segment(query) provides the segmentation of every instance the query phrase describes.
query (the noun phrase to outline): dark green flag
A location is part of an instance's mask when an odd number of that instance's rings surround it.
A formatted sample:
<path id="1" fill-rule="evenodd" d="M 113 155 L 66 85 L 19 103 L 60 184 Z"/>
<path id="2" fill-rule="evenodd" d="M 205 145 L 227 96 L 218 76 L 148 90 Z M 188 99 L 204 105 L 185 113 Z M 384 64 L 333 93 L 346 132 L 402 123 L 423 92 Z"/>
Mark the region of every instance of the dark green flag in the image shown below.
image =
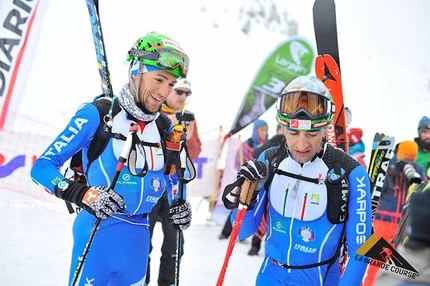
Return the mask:
<path id="1" fill-rule="evenodd" d="M 253 81 L 242 103 L 228 136 L 235 134 L 251 123 L 273 105 L 282 91 L 288 83 L 298 76 L 308 75 L 313 67 L 315 56 L 315 50 L 308 40 L 304 38 L 295 36 L 280 44 L 264 62 Z"/>

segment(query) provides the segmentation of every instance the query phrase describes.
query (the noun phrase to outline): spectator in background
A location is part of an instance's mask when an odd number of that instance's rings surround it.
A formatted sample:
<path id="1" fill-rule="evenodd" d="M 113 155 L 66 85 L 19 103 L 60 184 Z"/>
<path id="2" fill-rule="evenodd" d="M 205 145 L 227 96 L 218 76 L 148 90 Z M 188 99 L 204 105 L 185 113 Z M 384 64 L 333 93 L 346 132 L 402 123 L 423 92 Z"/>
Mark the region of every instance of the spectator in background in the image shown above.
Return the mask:
<path id="1" fill-rule="evenodd" d="M 162 223 L 163 238 L 158 279 L 158 286 L 164 286 L 173 285 L 175 282 L 176 244 L 177 229 L 172 226 L 167 218 L 170 206 L 169 206 L 166 192 L 159 200 L 150 213 L 150 222 L 149 226 L 151 241 L 153 236 L 154 226 L 157 221 Z M 185 125 L 187 138 L 186 144 L 191 160 L 195 160 L 201 152 L 201 143 L 194 114 L 184 109 L 187 98 L 191 95 L 192 91 L 190 82 L 187 79 L 183 78 L 177 81 L 162 107 L 161 111 L 169 117 L 174 125 L 179 124 L 178 113 L 183 114 L 181 120 L 181 124 Z M 146 279 L 146 284 L 149 284 L 150 278 L 150 257 L 148 257 L 148 265 Z M 150 254 L 152 251 L 152 240 L 150 246 Z M 183 255 L 183 245 L 181 246 L 182 251 L 181 256 Z M 183 239 L 180 241 L 183 243 Z"/>
<path id="2" fill-rule="evenodd" d="M 364 160 L 365 154 L 364 155 L 365 149 L 365 145 L 363 141 L 362 142 L 363 130 L 360 128 L 348 128 L 347 131 L 348 139 L 349 143 L 348 152 L 350 156 L 354 158 L 359 162 L 367 169 L 367 166 Z"/>
<path id="3" fill-rule="evenodd" d="M 423 167 L 426 174 L 426 180 L 429 181 L 430 177 L 430 118 L 424 116 L 420 121 L 418 127 L 418 137 L 413 140 L 418 144 L 418 155 L 416 161 Z"/>
<path id="4" fill-rule="evenodd" d="M 281 145 L 285 137 L 284 136 L 283 129 L 282 127 L 278 122 L 276 130 L 276 135 L 275 135 L 271 138 L 263 143 L 259 146 L 253 150 L 252 155 L 253 158 L 258 158 L 261 153 L 265 150 L 269 148 Z"/>
<path id="5" fill-rule="evenodd" d="M 266 140 L 267 142 L 268 136 L 268 126 L 265 121 L 260 119 L 256 119 L 253 123 L 253 127 L 252 136 L 243 142 L 237 153 L 236 158 L 235 166 L 238 171 L 242 163 L 254 158 L 252 154 L 255 149 L 263 145 Z"/>
<path id="6" fill-rule="evenodd" d="M 259 147 L 267 140 L 268 136 L 268 126 L 265 121 L 260 119 L 256 119 L 253 124 L 252 136 L 243 142 L 237 153 L 236 157 L 236 161 L 235 165 L 237 170 L 239 170 L 242 163 L 252 159 L 252 154 L 254 149 Z M 230 218 L 231 216 L 231 212 L 227 219 L 222 230 L 221 234 L 219 235 L 219 239 L 227 239 L 230 235 L 232 231 L 232 226 Z"/>
<path id="7" fill-rule="evenodd" d="M 395 150 L 395 154 L 389 163 L 386 175 L 379 200 L 378 205 L 373 223 L 374 233 L 378 238 L 382 237 L 388 242 L 392 242 L 396 234 L 402 214 L 402 210 L 406 200 L 408 189 L 412 183 L 419 183 L 424 180 L 425 176 L 422 166 L 415 162 L 418 151 L 418 145 L 412 141 L 403 141 L 396 146 Z M 373 286 L 376 275 L 380 268 L 375 266 L 369 265 L 363 282 L 363 286 Z"/>
<path id="8" fill-rule="evenodd" d="M 178 124 L 178 114 L 182 114 L 182 124 L 185 124 L 186 130 L 187 139 L 186 143 L 190 158 L 194 160 L 197 158 L 201 151 L 202 144 L 198 132 L 196 120 L 193 113 L 185 109 L 185 103 L 188 98 L 192 93 L 191 84 L 189 80 L 183 78 L 178 80 L 174 86 L 172 91 L 165 101 L 162 106 L 162 112 L 168 116 L 171 120 L 173 125 Z"/>

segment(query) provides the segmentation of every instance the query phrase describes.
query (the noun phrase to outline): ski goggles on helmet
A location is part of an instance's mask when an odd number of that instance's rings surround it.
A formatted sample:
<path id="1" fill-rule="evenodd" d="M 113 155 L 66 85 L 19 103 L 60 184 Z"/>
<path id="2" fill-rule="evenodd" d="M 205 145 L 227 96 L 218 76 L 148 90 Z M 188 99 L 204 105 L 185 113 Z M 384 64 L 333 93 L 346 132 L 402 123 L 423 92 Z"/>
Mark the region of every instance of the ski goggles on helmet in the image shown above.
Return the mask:
<path id="1" fill-rule="evenodd" d="M 319 94 L 307 91 L 294 91 L 296 92 L 285 93 L 278 98 L 277 107 L 278 112 L 277 117 L 279 123 L 285 126 L 289 129 L 302 130 L 318 130 L 325 127 L 330 124 L 333 119 L 335 111 L 335 107 L 330 100 L 330 99 Z"/>
<path id="2" fill-rule="evenodd" d="M 188 56 L 180 51 L 168 49 L 158 49 L 154 52 L 149 52 L 141 50 L 132 49 L 129 53 L 129 56 L 135 58 L 143 64 L 151 64 L 147 61 L 154 61 L 157 66 L 165 70 L 175 72 L 181 77 L 185 78 L 188 72 L 190 62 Z"/>
<path id="3" fill-rule="evenodd" d="M 314 93 L 306 91 L 299 91 L 295 92 L 282 94 L 278 100 L 278 111 L 284 115 L 290 118 L 298 118 L 309 119 L 311 120 L 325 117 L 332 113 L 332 108 L 334 108 L 330 101 L 327 97 Z"/>

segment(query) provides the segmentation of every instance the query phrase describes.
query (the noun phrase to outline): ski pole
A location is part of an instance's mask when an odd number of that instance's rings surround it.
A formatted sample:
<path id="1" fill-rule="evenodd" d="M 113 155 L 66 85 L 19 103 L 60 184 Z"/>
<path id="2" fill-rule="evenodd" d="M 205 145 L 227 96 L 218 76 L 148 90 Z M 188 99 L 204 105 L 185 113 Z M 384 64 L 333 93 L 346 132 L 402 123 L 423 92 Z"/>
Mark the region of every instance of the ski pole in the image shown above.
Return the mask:
<path id="1" fill-rule="evenodd" d="M 178 229 L 176 235 L 176 247 L 175 270 L 175 286 L 179 286 L 179 280 L 180 262 L 182 251 L 182 246 L 183 234 L 181 229 Z M 181 176 L 179 176 L 183 179 L 186 166 L 186 150 L 184 147 L 186 140 L 185 134 L 182 134 L 181 136 L 180 163 L 180 168 Z M 184 183 L 182 179 L 180 179 L 179 182 L 179 201 L 181 202 L 183 201 Z M 186 133 L 186 128 L 185 131 Z"/>
<path id="2" fill-rule="evenodd" d="M 230 258 L 238 236 L 245 214 L 248 206 L 251 200 L 257 181 L 252 183 L 246 179 L 242 185 L 242 189 L 240 193 L 239 203 L 238 210 L 234 222 L 226 254 L 222 268 L 220 273 L 218 279 L 216 286 L 222 286 L 223 284 L 228 264 Z"/>
<path id="3" fill-rule="evenodd" d="M 183 234 L 181 229 L 178 229 L 176 235 L 176 249 L 175 268 L 175 284 L 173 285 L 178 286 L 179 284 L 179 280 L 180 262 L 180 258 L 181 260 Z M 181 181 L 179 184 L 179 191 L 180 193 L 183 189 L 183 184 Z M 178 200 L 183 201 L 182 197 Z"/>
<path id="4" fill-rule="evenodd" d="M 113 91 L 111 83 L 104 41 L 101 24 L 99 16 L 99 9 L 98 0 L 86 0 L 87 8 L 89 13 L 94 44 L 100 77 L 102 90 L 103 94 L 113 98 Z M 129 132 L 126 142 L 122 150 L 116 170 L 116 172 L 108 188 L 113 189 L 119 176 L 121 170 L 128 157 L 131 148 L 132 140 L 132 133 L 137 132 L 137 126 L 131 126 Z M 102 219 L 97 218 L 84 249 L 82 256 L 78 258 L 77 266 L 75 271 L 73 280 L 71 285 L 75 285 L 78 280 L 83 264 L 88 254 L 89 249 Z"/>
<path id="5" fill-rule="evenodd" d="M 132 124 L 129 130 L 129 133 L 123 148 L 121 152 L 114 176 L 109 186 L 109 190 L 114 188 L 119 176 L 124 164 L 126 162 L 131 149 L 132 141 L 132 134 L 138 131 L 138 125 Z M 92 229 L 88 240 L 85 246 L 84 250 L 82 254 L 78 259 L 77 266 L 75 271 L 73 280 L 71 284 L 73 286 L 75 286 L 77 282 L 85 260 L 88 254 L 90 248 L 100 224 L 101 220 L 100 218 L 97 218 Z"/>

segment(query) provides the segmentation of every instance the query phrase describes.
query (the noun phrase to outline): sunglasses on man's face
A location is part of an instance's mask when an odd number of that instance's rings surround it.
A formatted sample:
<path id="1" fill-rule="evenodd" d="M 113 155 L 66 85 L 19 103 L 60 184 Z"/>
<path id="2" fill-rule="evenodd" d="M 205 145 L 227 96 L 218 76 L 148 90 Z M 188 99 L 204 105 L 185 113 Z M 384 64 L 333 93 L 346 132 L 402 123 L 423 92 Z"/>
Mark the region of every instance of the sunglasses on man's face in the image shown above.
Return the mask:
<path id="1" fill-rule="evenodd" d="M 178 90 L 176 88 L 175 92 L 179 95 L 181 95 L 185 93 L 186 96 L 190 96 L 191 94 L 191 92 L 190 91 Z"/>

